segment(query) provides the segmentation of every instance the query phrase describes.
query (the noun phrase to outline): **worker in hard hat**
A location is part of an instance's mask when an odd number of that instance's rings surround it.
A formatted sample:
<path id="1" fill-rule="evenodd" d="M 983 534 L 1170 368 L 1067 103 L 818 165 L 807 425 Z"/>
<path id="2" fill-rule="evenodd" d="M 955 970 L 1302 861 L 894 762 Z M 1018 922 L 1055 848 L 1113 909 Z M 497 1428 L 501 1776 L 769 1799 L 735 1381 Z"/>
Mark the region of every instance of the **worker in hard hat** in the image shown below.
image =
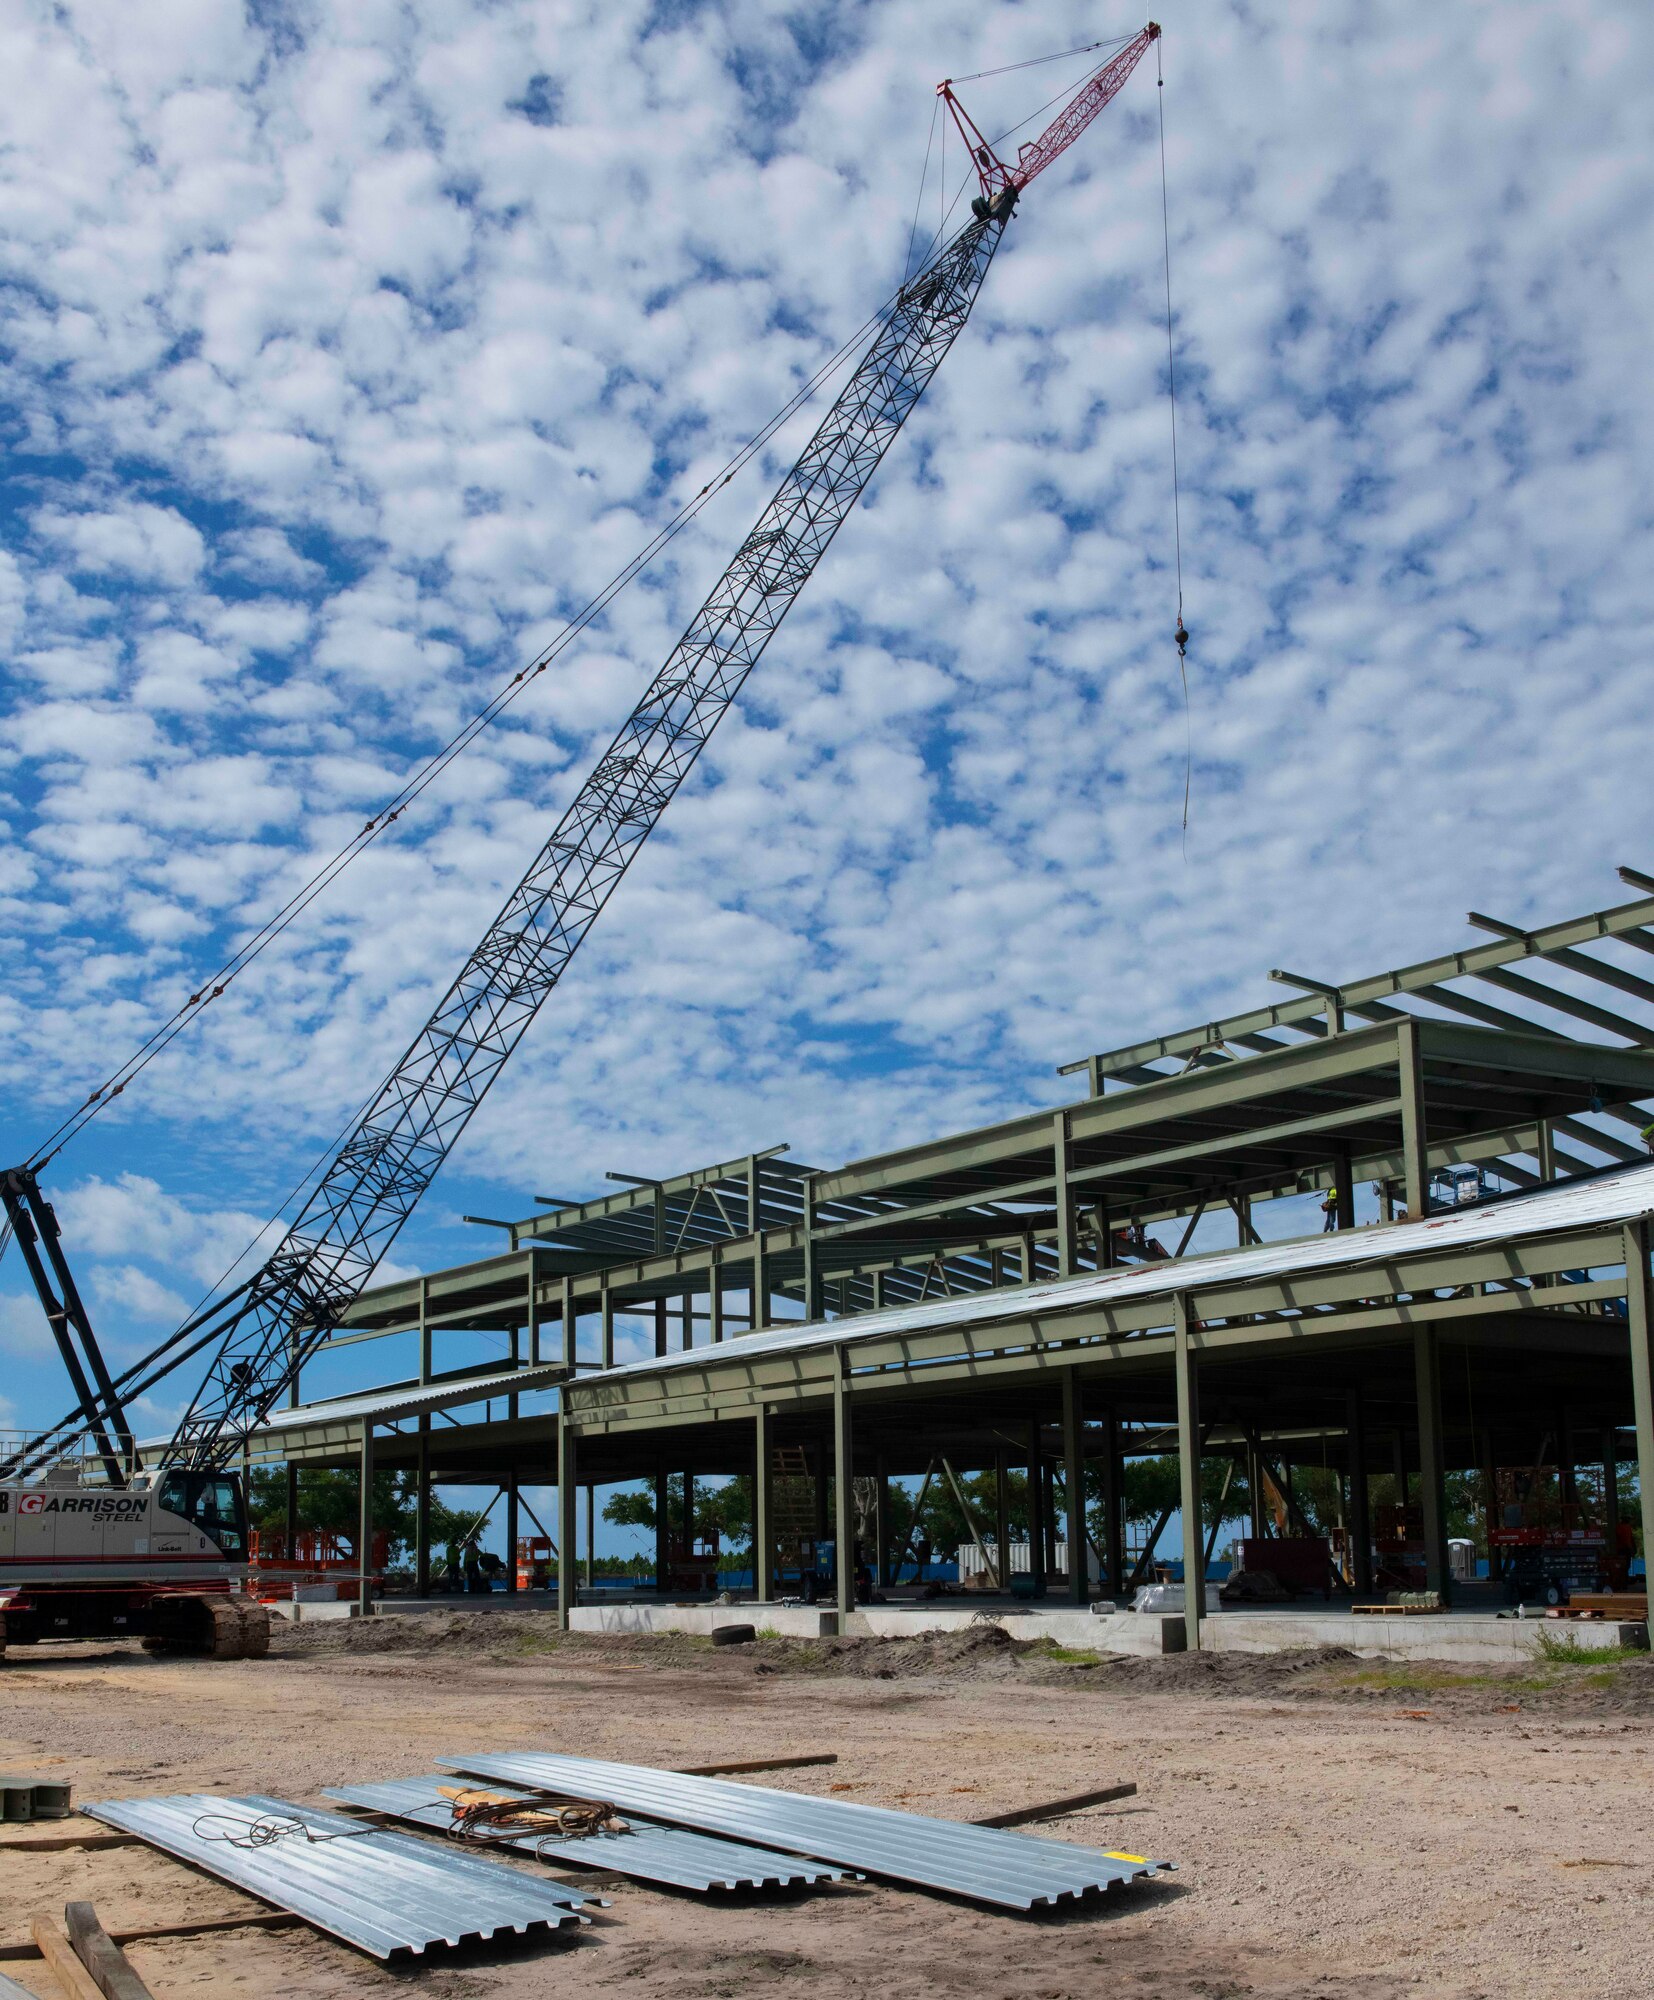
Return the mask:
<path id="1" fill-rule="evenodd" d="M 1332 1233 L 1337 1227 L 1339 1197 L 1336 1185 L 1329 1187 L 1326 1191 L 1321 1204 L 1323 1216 L 1323 1233 Z"/>

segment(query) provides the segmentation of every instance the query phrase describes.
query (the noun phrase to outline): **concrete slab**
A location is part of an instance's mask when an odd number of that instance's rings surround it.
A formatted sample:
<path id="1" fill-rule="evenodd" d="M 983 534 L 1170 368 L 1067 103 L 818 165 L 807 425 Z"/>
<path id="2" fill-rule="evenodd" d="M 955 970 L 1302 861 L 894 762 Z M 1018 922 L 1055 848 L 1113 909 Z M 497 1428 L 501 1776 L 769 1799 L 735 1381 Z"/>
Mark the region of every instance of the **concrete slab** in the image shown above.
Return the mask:
<path id="1" fill-rule="evenodd" d="M 1220 1615 L 1205 1622 L 1202 1631 L 1203 1650 L 1261 1653 L 1310 1646 L 1346 1647 L 1364 1658 L 1513 1665 L 1531 1661 L 1539 1651 L 1541 1633 L 1576 1642 L 1582 1650 L 1598 1650 L 1620 1645 L 1647 1647 L 1647 1626 L 1591 1621 L 1500 1618 L 1494 1615 L 1441 1613 L 1414 1617 L 1334 1614 Z"/>
<path id="2" fill-rule="evenodd" d="M 991 1622 L 1019 1641 L 1044 1640 L 1077 1650 L 1152 1655 L 1181 1649 L 1183 1620 L 1119 1612 L 1103 1616 L 1080 1609 L 983 1611 L 948 1606 L 863 1607 L 852 1614 L 847 1627 L 849 1635 L 898 1638 L 970 1628 L 973 1624 Z"/>
<path id="3" fill-rule="evenodd" d="M 336 1600 L 312 1602 L 276 1600 L 267 1607 L 273 1616 L 280 1616 L 292 1622 L 330 1622 L 358 1616 L 357 1603 Z"/>
<path id="4" fill-rule="evenodd" d="M 836 1635 L 838 1627 L 837 1611 L 808 1606 L 786 1606 L 754 1603 L 722 1605 L 700 1604 L 635 1604 L 574 1606 L 570 1615 L 572 1630 L 615 1633 L 675 1632 L 706 1636 L 719 1626 L 750 1624 L 763 1631 L 790 1638 L 813 1638 Z"/>
<path id="5" fill-rule="evenodd" d="M 1482 1613 L 1405 1617 L 1329 1612 L 1244 1610 L 1219 1612 L 1202 1622 L 1202 1647 L 1214 1651 L 1269 1653 L 1316 1647 L 1343 1647 L 1365 1658 L 1523 1664 L 1537 1655 L 1540 1632 L 1575 1640 L 1582 1649 L 1648 1645 L 1647 1625 L 1575 1620 L 1519 1620 Z M 914 1606 L 861 1608 L 851 1617 L 849 1632 L 894 1637 L 962 1629 L 986 1616 L 1017 1640 L 1045 1639 L 1074 1649 L 1147 1656 L 1184 1650 L 1183 1619 L 1117 1611 L 1103 1615 L 1074 1609 L 979 1612 L 949 1606 Z"/>

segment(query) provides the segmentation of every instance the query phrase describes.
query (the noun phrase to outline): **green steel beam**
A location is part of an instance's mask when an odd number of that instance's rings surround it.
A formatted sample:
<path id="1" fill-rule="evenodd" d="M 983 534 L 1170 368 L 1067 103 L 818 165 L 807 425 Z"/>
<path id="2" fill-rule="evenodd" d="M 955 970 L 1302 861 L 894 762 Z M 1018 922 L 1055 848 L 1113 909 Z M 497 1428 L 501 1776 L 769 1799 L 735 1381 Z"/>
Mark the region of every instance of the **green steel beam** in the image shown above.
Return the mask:
<path id="1" fill-rule="evenodd" d="M 1418 993 L 1452 979 L 1473 977 L 1520 959 L 1623 935 L 1631 944 L 1641 941 L 1628 935 L 1654 922 L 1654 897 L 1532 930 L 1522 941 L 1504 939 L 1347 983 L 1337 989 L 1339 1002 L 1348 1011 L 1361 1003 L 1404 993 Z M 1312 1017 L 1325 1014 L 1326 999 L 1318 994 L 1303 997 L 1118 1048 L 1062 1066 L 1058 1074 L 1081 1072 L 1093 1063 L 1103 1076 L 1116 1075 L 1125 1067 L 1193 1053 L 1282 1026 L 1304 1029 Z"/>

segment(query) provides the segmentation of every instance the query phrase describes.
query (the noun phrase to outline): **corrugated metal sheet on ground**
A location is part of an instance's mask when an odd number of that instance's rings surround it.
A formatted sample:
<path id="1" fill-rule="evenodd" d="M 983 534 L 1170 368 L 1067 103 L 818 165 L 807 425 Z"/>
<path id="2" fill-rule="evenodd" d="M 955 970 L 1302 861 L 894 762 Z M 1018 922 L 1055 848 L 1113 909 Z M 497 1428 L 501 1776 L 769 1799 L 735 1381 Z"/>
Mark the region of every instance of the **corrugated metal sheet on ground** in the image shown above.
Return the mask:
<path id="1" fill-rule="evenodd" d="M 188 1794 L 84 1804 L 82 1811 L 224 1879 L 381 1959 L 500 1936 L 546 1933 L 584 1921 L 581 1892 L 503 1863 L 379 1828 L 364 1828 L 360 1820 L 263 1795 Z M 224 1838 L 265 1819 L 301 1822 L 314 1839 L 295 1833 L 250 1850 Z"/>
<path id="2" fill-rule="evenodd" d="M 0 2000 L 36 2000 L 35 1994 L 3 1974 L 0 1974 Z"/>
<path id="3" fill-rule="evenodd" d="M 855 1315 L 843 1320 L 804 1323 L 736 1337 L 720 1348 L 704 1346 L 626 1363 L 581 1377 L 581 1389 L 612 1380 L 706 1369 L 770 1355 L 863 1344 L 911 1333 L 1025 1320 L 1029 1315 L 1138 1300 L 1274 1277 L 1368 1267 L 1410 1257 L 1591 1227 L 1654 1213 L 1654 1166 L 1639 1166 L 1572 1185 L 1565 1182 L 1528 1195 L 1407 1221 L 1099 1271 Z"/>
<path id="4" fill-rule="evenodd" d="M 643 1819 L 629 1819 L 629 1831 L 570 1838 L 528 1833 L 507 1840 L 489 1836 L 486 1845 L 505 1845 L 550 1861 L 563 1861 L 607 1870 L 694 1891 L 801 1886 L 844 1879 L 844 1869 Z M 327 1798 L 381 1812 L 414 1825 L 445 1832 L 452 1827 L 453 1802 L 440 1796 L 438 1786 L 453 1783 L 451 1775 L 335 1788 L 326 1791 Z"/>
<path id="5" fill-rule="evenodd" d="M 1002 1908 L 1026 1911 L 1154 1875 L 1171 1864 L 1092 1850 L 1053 1840 L 844 1801 L 629 1765 L 545 1753 L 475 1754 L 437 1759 L 445 1767 L 488 1779 L 612 1801 L 622 1810 L 814 1856 L 891 1881 L 938 1890 Z"/>

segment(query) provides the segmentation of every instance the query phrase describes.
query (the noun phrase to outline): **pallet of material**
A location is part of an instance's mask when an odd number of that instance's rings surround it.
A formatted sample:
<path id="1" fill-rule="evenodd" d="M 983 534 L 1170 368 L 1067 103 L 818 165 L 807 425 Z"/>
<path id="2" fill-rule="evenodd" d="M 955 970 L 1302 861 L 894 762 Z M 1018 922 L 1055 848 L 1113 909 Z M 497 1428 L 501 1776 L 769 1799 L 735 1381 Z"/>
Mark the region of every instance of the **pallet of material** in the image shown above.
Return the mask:
<path id="1" fill-rule="evenodd" d="M 1446 1607 L 1437 1605 L 1387 1604 L 1355 1604 L 1350 1607 L 1352 1615 L 1378 1615 L 1401 1616 L 1441 1615 Z"/>
<path id="2" fill-rule="evenodd" d="M 1646 1594 L 1573 1592 L 1567 1605 L 1553 1608 L 1547 1615 L 1633 1623 L 1646 1623 L 1648 1616 L 1648 1599 Z"/>

